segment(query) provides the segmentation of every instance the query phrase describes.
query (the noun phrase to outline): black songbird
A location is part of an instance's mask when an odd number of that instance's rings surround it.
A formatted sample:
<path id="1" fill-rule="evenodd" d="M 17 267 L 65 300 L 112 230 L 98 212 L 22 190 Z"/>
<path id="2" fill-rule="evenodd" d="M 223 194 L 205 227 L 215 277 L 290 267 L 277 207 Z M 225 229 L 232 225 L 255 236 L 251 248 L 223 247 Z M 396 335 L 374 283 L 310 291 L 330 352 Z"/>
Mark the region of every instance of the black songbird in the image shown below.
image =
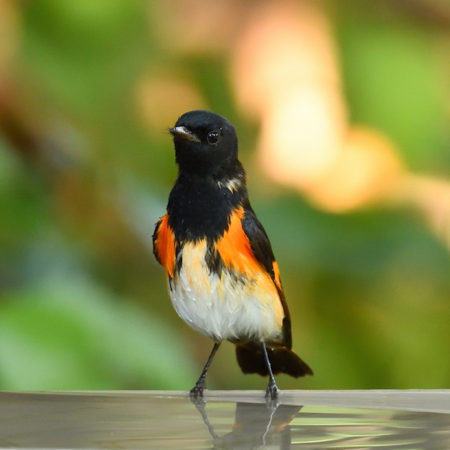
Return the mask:
<path id="1" fill-rule="evenodd" d="M 221 342 L 227 340 L 235 344 L 238 363 L 244 373 L 256 373 L 270 377 L 265 397 L 276 398 L 278 390 L 273 374 L 285 373 L 297 378 L 313 372 L 292 350 L 290 317 L 281 282 L 279 272 L 267 234 L 252 209 L 247 193 L 245 172 L 238 158 L 238 143 L 235 127 L 223 117 L 210 111 L 197 110 L 184 113 L 170 130 L 173 137 L 179 173 L 169 197 L 167 212 L 157 223 L 153 237 L 154 253 L 159 263 L 165 268 L 171 300 L 178 315 L 190 326 L 215 342 L 211 353 L 199 378 L 190 394 L 196 398 L 203 395 L 207 370 Z"/>

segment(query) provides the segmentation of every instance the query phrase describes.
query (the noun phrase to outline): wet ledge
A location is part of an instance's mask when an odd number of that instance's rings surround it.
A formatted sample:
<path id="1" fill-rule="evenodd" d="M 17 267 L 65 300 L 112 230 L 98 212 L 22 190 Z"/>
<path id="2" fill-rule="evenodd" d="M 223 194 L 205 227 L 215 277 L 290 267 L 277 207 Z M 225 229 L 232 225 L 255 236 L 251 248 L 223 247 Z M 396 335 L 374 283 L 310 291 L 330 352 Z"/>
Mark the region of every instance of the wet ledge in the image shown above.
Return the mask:
<path id="1" fill-rule="evenodd" d="M 31 448 L 193 448 L 280 448 L 287 449 L 299 445 L 306 448 L 450 448 L 450 390 L 310 391 L 283 391 L 278 402 L 266 404 L 263 391 L 208 391 L 203 401 L 192 403 L 185 391 L 100 391 L 18 392 L 0 392 L 0 447 Z"/>
<path id="2" fill-rule="evenodd" d="M 450 413 L 450 389 L 446 390 L 291 390 L 281 391 L 279 399 L 280 404 L 301 406 L 306 405 L 386 409 L 397 409 L 413 411 L 422 411 Z M 70 397 L 75 396 L 130 397 L 151 398 L 187 398 L 189 394 L 185 391 L 125 391 L 34 391 L 14 393 L 8 395 L 53 395 Z M 205 401 L 224 402 L 236 402 L 265 403 L 264 392 L 253 390 L 212 390 L 205 392 Z"/>

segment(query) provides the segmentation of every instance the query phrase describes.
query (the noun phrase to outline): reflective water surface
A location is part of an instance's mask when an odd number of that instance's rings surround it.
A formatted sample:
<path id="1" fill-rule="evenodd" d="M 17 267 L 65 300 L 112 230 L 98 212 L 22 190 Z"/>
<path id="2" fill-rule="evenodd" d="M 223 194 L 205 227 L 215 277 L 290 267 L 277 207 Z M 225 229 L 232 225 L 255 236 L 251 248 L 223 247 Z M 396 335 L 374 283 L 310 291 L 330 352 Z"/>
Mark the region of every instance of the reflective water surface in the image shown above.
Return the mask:
<path id="1" fill-rule="evenodd" d="M 372 409 L 338 406 L 301 405 L 290 399 L 288 404 L 283 403 L 268 405 L 262 401 L 262 392 L 234 402 L 227 397 L 211 398 L 205 403 L 193 404 L 185 394 L 135 393 L 0 393 L 0 447 L 78 448 L 190 448 L 194 449 L 211 448 L 249 449 L 254 448 L 286 449 L 295 448 L 370 448 L 374 447 L 415 449 L 420 448 L 450 448 L 450 414 L 444 410 L 432 411 Z"/>

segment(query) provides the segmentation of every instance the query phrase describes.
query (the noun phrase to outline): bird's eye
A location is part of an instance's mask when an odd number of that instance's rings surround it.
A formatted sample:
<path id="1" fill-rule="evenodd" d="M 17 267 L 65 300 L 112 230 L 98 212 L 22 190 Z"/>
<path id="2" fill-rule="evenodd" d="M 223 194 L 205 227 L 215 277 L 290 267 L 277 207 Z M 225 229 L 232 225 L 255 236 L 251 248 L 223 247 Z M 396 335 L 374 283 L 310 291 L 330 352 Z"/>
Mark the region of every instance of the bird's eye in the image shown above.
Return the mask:
<path id="1" fill-rule="evenodd" d="M 213 130 L 215 131 L 210 131 L 207 136 L 207 140 L 209 144 L 214 144 L 218 142 L 220 135 L 220 131 L 218 130 Z"/>

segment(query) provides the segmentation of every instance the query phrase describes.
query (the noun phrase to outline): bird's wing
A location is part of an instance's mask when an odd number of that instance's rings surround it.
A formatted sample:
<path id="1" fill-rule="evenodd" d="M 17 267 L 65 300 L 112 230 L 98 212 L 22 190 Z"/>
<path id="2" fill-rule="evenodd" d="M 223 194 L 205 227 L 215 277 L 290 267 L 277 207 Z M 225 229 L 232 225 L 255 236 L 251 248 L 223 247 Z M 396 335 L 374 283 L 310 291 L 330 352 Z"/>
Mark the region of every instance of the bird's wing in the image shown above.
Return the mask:
<path id="1" fill-rule="evenodd" d="M 170 277 L 173 277 L 175 266 L 175 239 L 174 234 L 168 223 L 168 216 L 167 214 L 160 218 L 155 227 L 155 230 L 153 236 L 153 251 L 155 256 L 159 263 L 163 266 Z"/>
<path id="2" fill-rule="evenodd" d="M 251 250 L 256 259 L 269 275 L 276 288 L 284 311 L 283 328 L 283 344 L 290 350 L 292 346 L 291 329 L 290 317 L 280 278 L 279 269 L 273 253 L 269 239 L 262 225 L 249 204 L 244 206 L 244 213 L 241 220 L 243 230 L 250 244 Z"/>

